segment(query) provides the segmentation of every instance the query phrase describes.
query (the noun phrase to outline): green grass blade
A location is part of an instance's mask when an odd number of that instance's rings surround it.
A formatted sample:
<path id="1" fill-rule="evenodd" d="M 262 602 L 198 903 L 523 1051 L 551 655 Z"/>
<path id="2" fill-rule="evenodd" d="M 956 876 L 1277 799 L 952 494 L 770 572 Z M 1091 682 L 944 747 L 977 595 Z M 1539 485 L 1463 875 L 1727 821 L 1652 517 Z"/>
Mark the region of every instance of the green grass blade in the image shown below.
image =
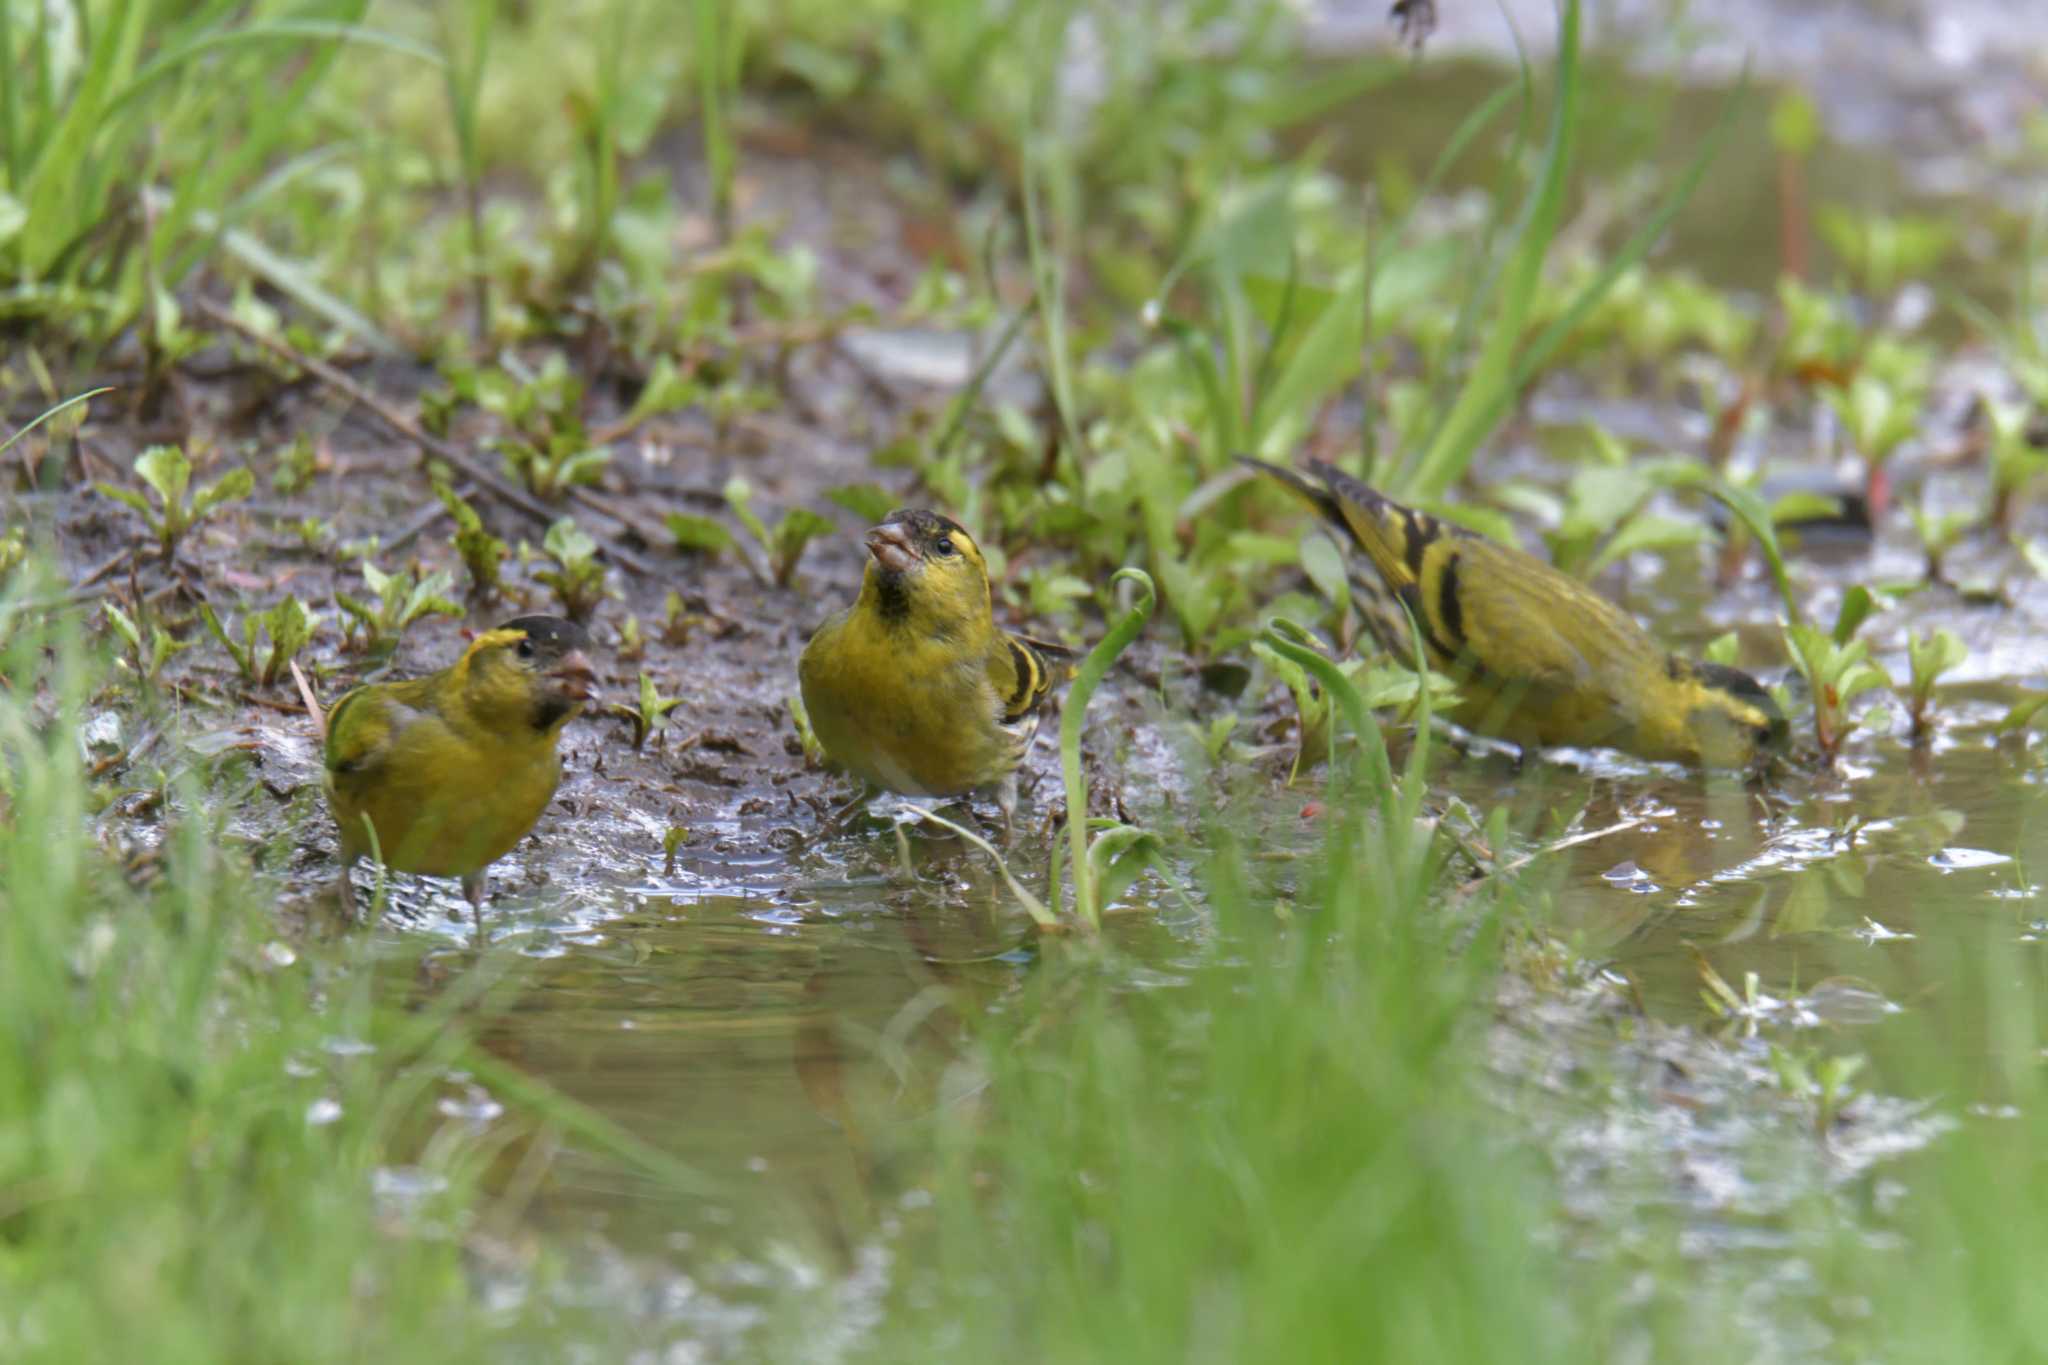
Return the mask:
<path id="1" fill-rule="evenodd" d="M 1088 703 L 1107 671 L 1144 628 L 1152 614 L 1158 597 L 1151 577 L 1141 569 L 1128 567 L 1117 570 L 1110 585 L 1128 580 L 1138 586 L 1139 599 L 1107 632 L 1083 660 L 1071 685 L 1061 711 L 1060 749 L 1077 917 L 1091 928 L 1098 926 L 1101 907 L 1096 903 L 1088 849 L 1087 786 L 1079 750 Z"/>
<path id="2" fill-rule="evenodd" d="M 1560 17 L 1556 81 L 1551 126 L 1537 184 L 1527 201 L 1504 277 L 1504 291 L 1477 361 L 1431 446 L 1424 454 L 1403 492 L 1422 498 L 1438 497 L 1462 474 L 1514 392 L 1515 353 L 1535 299 L 1549 248 L 1561 221 L 1580 97 L 1579 54 L 1579 0 L 1567 0 Z"/>

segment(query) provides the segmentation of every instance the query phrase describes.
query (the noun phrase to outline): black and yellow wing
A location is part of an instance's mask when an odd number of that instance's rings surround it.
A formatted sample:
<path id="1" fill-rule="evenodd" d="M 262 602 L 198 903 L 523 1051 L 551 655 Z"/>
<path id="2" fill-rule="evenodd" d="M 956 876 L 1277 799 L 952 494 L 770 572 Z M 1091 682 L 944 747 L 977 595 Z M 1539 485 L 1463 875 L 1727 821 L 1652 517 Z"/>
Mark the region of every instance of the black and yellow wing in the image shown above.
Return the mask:
<path id="1" fill-rule="evenodd" d="M 1001 706 L 1000 719 L 1004 725 L 1017 726 L 1038 711 L 1056 685 L 1070 675 L 1072 652 L 1064 646 L 998 630 L 987 660 L 988 676 Z"/>

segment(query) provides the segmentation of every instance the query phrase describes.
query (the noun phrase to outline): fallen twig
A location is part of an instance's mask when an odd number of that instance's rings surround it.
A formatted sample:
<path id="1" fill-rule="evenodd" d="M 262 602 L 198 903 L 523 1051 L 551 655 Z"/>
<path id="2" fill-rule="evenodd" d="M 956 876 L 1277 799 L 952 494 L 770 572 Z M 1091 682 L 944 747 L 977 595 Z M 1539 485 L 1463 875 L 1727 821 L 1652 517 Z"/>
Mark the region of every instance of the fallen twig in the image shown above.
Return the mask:
<path id="1" fill-rule="evenodd" d="M 1454 894 L 1461 895 L 1468 894 L 1486 880 L 1507 875 L 1517 871 L 1539 858 L 1635 828 L 1642 823 L 1641 819 L 1632 817 L 1610 826 L 1561 838 L 1506 862 L 1487 869 L 1480 875 L 1458 888 Z"/>
<path id="2" fill-rule="evenodd" d="M 394 432 L 463 474 L 480 488 L 545 525 L 557 520 L 560 512 L 489 470 L 450 442 L 429 434 L 410 418 L 343 371 L 245 323 L 227 309 L 207 298 L 195 299 L 196 309 L 210 320 L 306 371 L 324 384 L 364 407 Z M 645 559 L 613 541 L 600 541 L 599 550 L 606 558 L 635 575 L 650 576 L 655 570 Z M 577 499 L 630 527 L 631 522 L 586 497 Z"/>
<path id="3" fill-rule="evenodd" d="M 324 744 L 326 733 L 325 715 L 309 680 L 295 659 L 288 661 L 288 666 L 298 691 L 313 725 L 316 742 Z"/>

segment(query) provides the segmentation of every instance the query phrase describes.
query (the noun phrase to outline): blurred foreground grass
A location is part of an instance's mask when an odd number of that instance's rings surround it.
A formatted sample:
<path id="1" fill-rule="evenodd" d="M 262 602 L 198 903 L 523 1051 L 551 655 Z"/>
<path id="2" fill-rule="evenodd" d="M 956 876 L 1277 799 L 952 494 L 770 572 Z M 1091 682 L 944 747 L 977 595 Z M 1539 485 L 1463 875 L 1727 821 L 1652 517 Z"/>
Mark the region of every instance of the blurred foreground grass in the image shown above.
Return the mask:
<path id="1" fill-rule="evenodd" d="M 1018 547 L 1059 549 L 1008 584 L 1034 612 L 1079 623 L 1119 563 L 1151 567 L 1186 650 L 1206 660 L 1249 642 L 1276 572 L 1300 573 L 1288 609 L 1341 629 L 1345 590 L 1323 544 L 1273 532 L 1229 477 L 1231 455 L 1317 443 L 1421 497 L 1454 489 L 1540 377 L 1578 360 L 1596 389 L 1646 371 L 1731 433 L 1840 410 L 1854 455 L 1878 470 L 1922 412 L 1936 356 L 1892 305 L 1948 242 L 1884 219 L 1838 230 L 1865 247 L 1853 279 L 1735 300 L 1649 258 L 1714 135 L 1690 146 L 1677 174 L 1575 189 L 1575 151 L 1622 102 L 1580 74 L 1569 8 L 1555 75 L 1512 79 L 1462 113 L 1445 146 L 1388 153 L 1369 200 L 1308 151 L 1279 161 L 1281 135 L 1406 72 L 1406 58 L 1374 55 L 1303 80 L 1286 5 L 1219 0 L 1181 6 L 603 2 L 0 4 L 0 301 L 20 343 L 2 368 L 12 401 L 107 367 L 144 390 L 219 340 L 186 307 L 200 293 L 312 357 L 399 357 L 426 388 L 426 426 L 473 409 L 503 423 L 507 476 L 551 499 L 607 464 L 596 420 L 684 412 L 714 428 L 784 400 L 774 371 L 805 340 L 873 321 L 1006 335 L 1026 350 L 1044 401 L 979 400 L 979 385 L 864 441 L 936 499 Z M 1814 1188 L 1792 1213 L 1820 1335 L 1778 1339 L 1657 1207 L 1611 1238 L 1560 1208 L 1548 1154 L 1486 1092 L 1503 975 L 1547 989 L 1544 905 L 1513 892 L 1444 897 L 1413 789 L 1331 801 L 1327 852 L 1292 884 L 1274 884 L 1213 812 L 1199 890 L 1217 929 L 1182 987 L 1142 992 L 1102 949 L 1048 945 L 1027 989 L 969 1038 L 975 1097 L 938 1115 L 929 1215 L 907 1221 L 885 1312 L 852 1354 L 902 1359 L 1755 1360 L 1765 1345 L 1789 1358 L 2020 1361 L 2048 1350 L 2033 1285 L 2048 1268 L 2038 967 L 1999 946 L 1940 965 L 1960 1035 L 1990 1039 L 2011 1116 L 1965 1126 L 1905 1167 L 1900 1190 Z M 12 539 L 0 631 L 0 1359 L 157 1361 L 621 1357 L 632 1326 L 567 1304 L 560 1252 L 542 1252 L 515 1304 L 484 1293 L 479 1250 L 523 1212 L 486 1173 L 505 1142 L 435 1116 L 476 1019 L 457 1006 L 405 1020 L 378 1008 L 350 941 L 282 936 L 275 888 L 227 826 L 248 779 L 232 757 L 197 756 L 84 615 L 24 605 L 49 592 Z M 895 312 L 820 302 L 819 253 L 747 214 L 745 136 L 843 130 L 870 141 L 947 240 Z M 1593 430 L 1565 495 L 1505 485 L 1466 514 L 1501 531 L 1505 505 L 1557 514 L 1554 552 L 1592 574 L 1632 549 L 1697 546 L 1705 529 L 1648 514 L 1652 497 L 1720 476 L 1727 449 L 1674 454 L 1680 474 Z M 539 1091 L 516 1098 L 524 1126 L 570 1130 L 689 1198 L 689 1177 Z M 1502 169 L 1483 203 L 1436 193 L 1464 150 L 1483 144 Z M 81 725 L 112 708 L 133 761 L 81 753 Z M 698 515 L 670 522 L 680 546 L 729 552 L 731 532 Z M 2041 472 L 2015 437 L 2003 465 L 2007 495 Z M 570 526 L 551 536 L 561 575 L 592 559 Z M 1930 1046 L 1919 1094 L 1942 1096 L 1954 1061 Z M 2017 317 L 2003 343 L 2017 362 L 2039 352 L 2033 319 Z M 1811 1144 L 1827 1158 L 1826 1099 L 1786 1087 L 1816 1110 Z M 583 411 L 604 384 L 627 413 Z"/>

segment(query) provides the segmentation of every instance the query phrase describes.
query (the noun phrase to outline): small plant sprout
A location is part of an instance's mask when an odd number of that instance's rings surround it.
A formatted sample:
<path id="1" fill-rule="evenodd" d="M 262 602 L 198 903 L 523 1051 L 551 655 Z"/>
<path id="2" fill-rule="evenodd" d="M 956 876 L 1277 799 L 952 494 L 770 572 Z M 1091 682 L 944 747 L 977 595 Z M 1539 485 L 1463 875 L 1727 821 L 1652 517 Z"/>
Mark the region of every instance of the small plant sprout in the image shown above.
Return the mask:
<path id="1" fill-rule="evenodd" d="M 1823 390 L 1853 446 L 1872 469 L 1882 465 L 1920 426 L 1923 397 L 1917 392 L 1909 392 L 1869 371 L 1859 372 L 1846 387 Z"/>
<path id="2" fill-rule="evenodd" d="M 256 484 L 250 469 L 238 466 L 204 488 L 191 489 L 192 465 L 180 447 L 160 445 L 148 448 L 134 460 L 135 475 L 157 496 L 154 504 L 143 493 L 102 482 L 94 485 L 100 493 L 124 504 L 139 514 L 157 539 L 161 556 L 169 561 L 183 536 L 223 506 L 250 496 Z"/>
<path id="3" fill-rule="evenodd" d="M 639 673 L 637 700 L 635 704 L 613 703 L 609 710 L 631 723 L 633 732 L 632 746 L 636 753 L 641 751 L 649 735 L 664 724 L 669 712 L 681 704 L 681 698 L 661 697 L 652 674 L 642 671 Z"/>
<path id="4" fill-rule="evenodd" d="M 663 875 L 673 875 L 678 851 L 690 841 L 691 833 L 687 826 L 671 825 L 665 830 L 662 841 L 664 856 Z"/>
<path id="5" fill-rule="evenodd" d="M 368 602 L 337 592 L 334 599 L 344 614 L 344 630 L 347 646 L 377 655 L 392 651 L 411 624 L 428 615 L 463 616 L 463 608 L 446 596 L 453 586 L 451 575 L 442 570 L 422 575 L 416 566 L 388 574 L 366 561 L 360 566 L 372 598 Z"/>
<path id="6" fill-rule="evenodd" d="M 1933 690 L 1941 676 L 1959 666 L 1968 657 L 1968 649 L 1953 631 L 1939 627 L 1930 633 L 1909 638 L 1907 649 L 1911 672 L 1908 705 L 1912 736 L 1916 742 L 1923 742 L 1932 731 Z"/>
<path id="7" fill-rule="evenodd" d="M 1904 282 L 1925 276 L 1939 265 L 1956 241 L 1957 231 L 1952 223 L 1921 216 L 1892 216 L 1836 205 L 1822 205 L 1816 215 L 1817 225 L 1830 247 L 1875 299 L 1889 299 Z"/>
<path id="8" fill-rule="evenodd" d="M 117 660 L 118 666 L 132 669 L 145 684 L 154 682 L 166 662 L 193 642 L 176 640 L 153 619 L 148 622 L 147 630 L 111 601 L 102 605 L 108 622 L 128 645 L 127 655 Z M 0 559 L 0 572 L 6 568 L 4 559 Z"/>
<path id="9" fill-rule="evenodd" d="M 243 679 L 258 687 L 270 687 L 284 675 L 292 659 L 311 641 L 321 621 L 297 596 L 290 596 L 265 612 L 243 614 L 239 642 L 208 604 L 202 603 L 199 610 L 206 626 L 234 660 Z M 267 642 L 267 650 L 259 641 Z"/>
<path id="10" fill-rule="evenodd" d="M 1111 583 L 1130 581 L 1137 589 L 1137 599 L 1081 662 L 1062 707 L 1059 742 L 1069 838 L 1074 917 L 1090 930 L 1099 929 L 1103 911 L 1148 864 L 1163 866 L 1163 849 L 1156 835 L 1147 830 L 1118 821 L 1089 819 L 1087 778 L 1081 760 L 1080 743 L 1088 702 L 1110 667 L 1143 630 L 1158 601 L 1152 579 L 1140 569 L 1119 568 Z M 1059 859 L 1055 851 L 1052 905 L 1060 903 L 1058 881 Z"/>
<path id="11" fill-rule="evenodd" d="M 446 483 L 436 482 L 435 491 L 455 522 L 454 544 L 463 562 L 470 586 L 469 594 L 473 599 L 486 600 L 496 596 L 501 590 L 501 567 L 509 552 L 506 542 L 488 532 L 476 510 Z"/>
<path id="12" fill-rule="evenodd" d="M 724 496 L 735 516 L 762 547 L 768 558 L 769 576 L 777 587 L 788 587 L 804 549 L 813 538 L 831 533 L 834 527 L 827 518 L 807 508 L 791 508 L 772 531 L 752 509 L 753 489 L 744 477 L 736 475 L 725 485 Z"/>
<path id="13" fill-rule="evenodd" d="M 305 491 L 323 461 L 310 438 L 302 433 L 276 453 L 270 481 L 272 489 L 281 494 L 290 495 Z"/>
<path id="14" fill-rule="evenodd" d="M 2048 471 L 2048 450 L 2036 444 L 2029 432 L 2030 406 L 2021 403 L 1987 399 L 1983 405 L 1990 436 L 1989 449 L 1993 495 L 1992 520 L 2003 533 L 2011 530 L 2018 499 L 2028 485 Z"/>
<path id="15" fill-rule="evenodd" d="M 623 662 L 635 662 L 644 657 L 647 644 L 643 625 L 637 615 L 628 614 L 620 626 L 618 643 L 615 652 L 617 657 Z"/>
<path id="16" fill-rule="evenodd" d="M 578 622 L 587 622 L 599 603 L 612 594 L 604 564 L 598 559 L 596 542 L 568 516 L 552 523 L 543 540 L 542 551 L 554 564 L 554 568 L 537 571 L 533 576 L 551 590 L 568 618 Z"/>
<path id="17" fill-rule="evenodd" d="M 1822 1056 L 1815 1051 L 1790 1049 L 1774 1044 L 1769 1049 L 1770 1063 L 1784 1092 L 1796 1098 L 1813 1101 L 1815 1134 L 1824 1137 L 1831 1130 L 1855 1094 L 1851 1083 L 1866 1063 L 1864 1057 L 1852 1054 Z"/>
<path id="18" fill-rule="evenodd" d="M 716 554 L 731 548 L 733 541 L 732 533 L 724 524 L 712 518 L 690 513 L 672 512 L 666 518 L 666 523 L 678 552 Z"/>
<path id="19" fill-rule="evenodd" d="M 1980 520 L 1979 512 L 1968 508 L 1944 512 L 1934 511 L 1929 505 L 1929 499 L 1924 495 L 1908 507 L 1909 516 L 1925 555 L 1925 579 L 1931 583 L 1947 583 L 1944 565 L 1946 556 Z"/>
<path id="20" fill-rule="evenodd" d="M 1868 589 L 1858 585 L 1846 594 L 1832 633 L 1804 623 L 1786 624 L 1782 630 L 1792 661 L 1809 685 L 1814 709 L 1816 740 L 1823 758 L 1832 763 L 1845 736 L 1871 717 L 1868 711 L 1853 717 L 1849 713 L 1850 703 L 1864 692 L 1891 687 L 1891 680 L 1882 667 L 1870 658 L 1868 643 L 1853 637 L 1877 603 Z"/>
<path id="21" fill-rule="evenodd" d="M 700 612 L 693 611 L 680 593 L 670 590 L 664 597 L 661 637 L 666 645 L 679 646 L 686 644 L 695 630 L 714 619 Z"/>
<path id="22" fill-rule="evenodd" d="M 494 441 L 510 475 L 524 482 L 537 496 L 551 501 L 560 498 L 569 487 L 595 482 L 610 459 L 609 447 L 593 444 L 582 421 L 583 385 L 559 353 L 551 354 L 536 373 L 520 363 L 504 369 L 464 370 L 450 376 L 456 396 L 473 400 L 479 407 L 500 417 L 511 430 Z M 444 410 L 452 400 L 436 400 Z"/>

